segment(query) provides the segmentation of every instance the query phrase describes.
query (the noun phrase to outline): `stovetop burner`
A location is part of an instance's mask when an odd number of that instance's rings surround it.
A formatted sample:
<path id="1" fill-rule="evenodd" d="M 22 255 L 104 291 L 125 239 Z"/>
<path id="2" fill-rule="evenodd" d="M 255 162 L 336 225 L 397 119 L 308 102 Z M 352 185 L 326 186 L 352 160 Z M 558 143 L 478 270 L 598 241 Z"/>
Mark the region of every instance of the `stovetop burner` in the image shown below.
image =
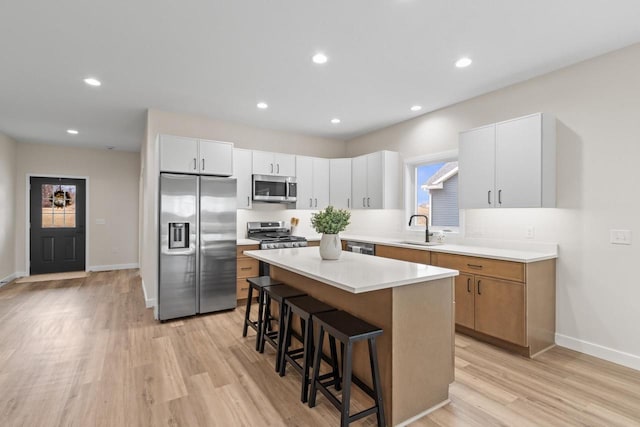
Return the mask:
<path id="1" fill-rule="evenodd" d="M 288 224 L 283 221 L 272 221 L 268 222 L 247 222 L 247 238 L 260 241 L 260 249 L 290 248 L 293 247 L 303 247 L 307 246 L 306 238 L 298 236 L 291 236 Z"/>

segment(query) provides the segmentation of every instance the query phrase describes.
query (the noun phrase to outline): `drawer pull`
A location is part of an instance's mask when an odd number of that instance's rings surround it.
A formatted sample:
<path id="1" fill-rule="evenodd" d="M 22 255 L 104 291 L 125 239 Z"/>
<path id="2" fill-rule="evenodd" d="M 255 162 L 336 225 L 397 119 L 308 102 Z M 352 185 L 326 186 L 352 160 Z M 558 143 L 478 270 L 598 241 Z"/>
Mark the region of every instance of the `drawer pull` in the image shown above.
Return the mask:
<path id="1" fill-rule="evenodd" d="M 468 264 L 466 265 L 470 268 L 475 268 L 482 269 L 483 267 L 482 265 L 472 264 Z"/>
<path id="2" fill-rule="evenodd" d="M 470 284 L 471 280 L 469 277 L 467 280 L 467 292 L 470 293 L 471 293 Z"/>
<path id="3" fill-rule="evenodd" d="M 246 287 L 243 287 L 239 290 L 244 291 L 246 291 L 250 288 Z"/>
<path id="4" fill-rule="evenodd" d="M 248 270 L 252 270 L 254 268 L 252 267 L 241 267 L 240 269 L 244 271 Z"/>

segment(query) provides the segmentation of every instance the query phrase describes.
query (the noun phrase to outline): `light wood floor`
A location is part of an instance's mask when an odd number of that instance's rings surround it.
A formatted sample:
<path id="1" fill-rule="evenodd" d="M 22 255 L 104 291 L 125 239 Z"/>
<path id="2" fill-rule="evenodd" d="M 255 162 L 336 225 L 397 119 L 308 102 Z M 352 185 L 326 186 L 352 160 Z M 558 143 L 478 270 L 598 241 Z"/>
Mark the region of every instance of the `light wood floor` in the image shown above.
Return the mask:
<path id="1" fill-rule="evenodd" d="M 332 426 L 339 425 L 337 411 L 320 395 L 317 408 L 310 409 L 299 402 L 299 376 L 291 371 L 282 379 L 273 371 L 273 351 L 268 349 L 263 355 L 254 352 L 254 337 L 241 338 L 242 309 L 161 324 L 153 320 L 151 310 L 145 308 L 137 269 L 113 272 L 93 273 L 88 278 L 27 284 L 10 284 L 0 289 L 0 426 Z M 534 360 L 528 360 L 462 336 L 456 336 L 456 381 L 451 387 L 451 404 L 416 422 L 414 426 L 481 426 L 640 425 L 640 372 L 625 368 L 561 348 L 555 348 Z M 358 393 L 355 405 L 359 409 L 369 402 Z M 374 416 L 353 425 L 374 425 Z"/>

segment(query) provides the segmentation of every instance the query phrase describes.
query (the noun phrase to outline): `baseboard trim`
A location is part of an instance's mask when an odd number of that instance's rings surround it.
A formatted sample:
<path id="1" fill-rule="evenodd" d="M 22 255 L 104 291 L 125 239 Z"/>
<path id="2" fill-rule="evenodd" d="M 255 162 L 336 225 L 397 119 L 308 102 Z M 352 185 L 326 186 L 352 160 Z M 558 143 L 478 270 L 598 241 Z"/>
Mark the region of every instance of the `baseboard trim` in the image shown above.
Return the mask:
<path id="1" fill-rule="evenodd" d="M 129 264 L 121 264 L 107 265 L 103 265 L 91 266 L 87 268 L 87 271 L 95 271 L 93 272 L 106 271 L 118 270 L 129 269 L 134 269 L 139 268 L 139 263 L 131 263 Z"/>
<path id="2" fill-rule="evenodd" d="M 143 279 L 141 279 L 141 283 L 144 296 L 145 303 L 145 307 L 147 308 L 151 308 L 155 307 L 156 301 L 155 299 L 149 299 L 147 295 L 145 284 Z"/>
<path id="3" fill-rule="evenodd" d="M 435 405 L 428 409 L 408 419 L 397 424 L 398 427 L 404 427 L 433 412 L 450 403 L 450 399 L 446 399 L 445 401 L 438 403 L 440 404 Z"/>
<path id="4" fill-rule="evenodd" d="M 11 274 L 0 280 L 0 287 L 1 287 L 20 277 L 23 277 L 23 275 L 20 275 L 20 272 L 15 272 Z"/>
<path id="5" fill-rule="evenodd" d="M 640 356 L 620 351 L 597 344 L 556 333 L 555 340 L 557 345 L 564 347 L 605 360 L 614 363 L 640 371 Z"/>

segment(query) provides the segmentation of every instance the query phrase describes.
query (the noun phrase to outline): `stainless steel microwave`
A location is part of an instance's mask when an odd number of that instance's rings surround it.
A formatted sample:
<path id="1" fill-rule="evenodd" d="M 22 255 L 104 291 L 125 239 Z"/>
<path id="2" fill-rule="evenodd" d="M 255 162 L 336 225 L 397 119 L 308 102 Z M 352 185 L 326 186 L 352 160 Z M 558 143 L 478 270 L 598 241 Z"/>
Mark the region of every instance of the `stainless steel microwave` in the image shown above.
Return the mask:
<path id="1" fill-rule="evenodd" d="M 253 200 L 259 201 L 285 203 L 296 202 L 297 192 L 296 177 L 291 177 L 267 175 L 253 175 L 252 183 L 253 195 Z"/>

